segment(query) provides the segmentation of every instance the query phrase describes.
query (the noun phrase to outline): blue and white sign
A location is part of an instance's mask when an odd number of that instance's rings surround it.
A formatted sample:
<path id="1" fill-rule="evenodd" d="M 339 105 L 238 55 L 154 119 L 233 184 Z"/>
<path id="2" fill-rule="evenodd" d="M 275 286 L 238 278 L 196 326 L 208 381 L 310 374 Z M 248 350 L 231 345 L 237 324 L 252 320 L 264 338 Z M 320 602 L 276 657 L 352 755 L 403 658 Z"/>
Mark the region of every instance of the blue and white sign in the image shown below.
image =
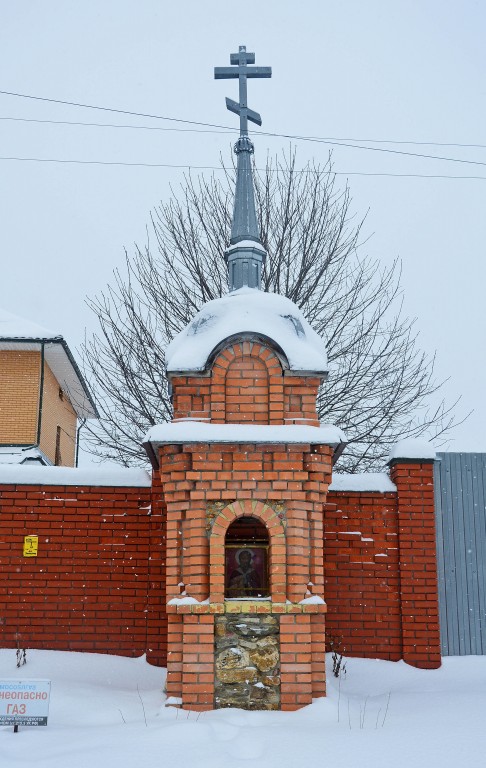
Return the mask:
<path id="1" fill-rule="evenodd" d="M 34 726 L 47 725 L 49 707 L 51 680 L 0 679 L 0 725 L 14 725 Z"/>

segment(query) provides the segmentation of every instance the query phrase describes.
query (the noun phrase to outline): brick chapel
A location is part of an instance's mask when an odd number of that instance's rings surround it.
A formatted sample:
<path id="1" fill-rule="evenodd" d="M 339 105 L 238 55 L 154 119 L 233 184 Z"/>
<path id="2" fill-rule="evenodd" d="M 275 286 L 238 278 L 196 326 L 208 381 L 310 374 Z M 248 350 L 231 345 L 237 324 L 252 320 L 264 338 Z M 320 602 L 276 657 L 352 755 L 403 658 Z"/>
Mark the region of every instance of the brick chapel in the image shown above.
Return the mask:
<path id="1" fill-rule="evenodd" d="M 403 440 L 391 455 L 390 473 L 333 477 L 333 466 L 345 447 L 346 437 L 337 427 L 320 424 L 316 409 L 317 390 L 327 374 L 326 346 L 291 300 L 261 291 L 261 272 L 266 256 L 259 234 L 254 200 L 248 120 L 259 123 L 261 117 L 247 107 L 246 78 L 270 76 L 270 67 L 253 67 L 255 57 L 242 46 L 228 67 L 215 68 L 215 77 L 239 79 L 240 99 L 227 105 L 240 116 L 240 136 L 236 144 L 237 182 L 230 244 L 226 252 L 230 293 L 206 304 L 167 350 L 167 372 L 173 404 L 173 422 L 153 427 L 143 441 L 152 466 L 152 476 L 142 470 L 83 470 L 54 467 L 0 467 L 0 507 L 4 532 L 0 546 L 0 625 L 5 645 L 139 655 L 145 652 L 150 663 L 167 665 L 167 704 L 195 710 L 229 707 L 294 710 L 325 694 L 325 650 L 330 638 L 350 655 L 398 660 L 429 669 L 440 665 L 433 484 L 433 452 Z M 27 533 L 39 536 L 39 553 L 30 559 L 22 556 L 22 540 Z"/>

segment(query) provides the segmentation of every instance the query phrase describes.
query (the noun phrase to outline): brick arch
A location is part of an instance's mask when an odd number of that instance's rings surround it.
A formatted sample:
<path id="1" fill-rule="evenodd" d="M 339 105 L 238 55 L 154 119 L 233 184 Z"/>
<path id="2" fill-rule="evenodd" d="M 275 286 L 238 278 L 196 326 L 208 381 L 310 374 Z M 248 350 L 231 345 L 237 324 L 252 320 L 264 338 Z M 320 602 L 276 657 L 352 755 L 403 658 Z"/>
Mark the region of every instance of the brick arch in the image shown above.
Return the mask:
<path id="1" fill-rule="evenodd" d="M 226 370 L 225 385 L 225 423 L 242 423 L 269 424 L 269 373 L 264 361 L 255 356 L 247 355 L 238 356 L 231 362 Z"/>
<path id="2" fill-rule="evenodd" d="M 225 539 L 228 528 L 236 519 L 245 516 L 258 518 L 267 528 L 269 539 L 269 574 L 271 598 L 273 602 L 286 602 L 286 555 L 285 530 L 282 522 L 275 511 L 268 505 L 259 501 L 244 499 L 230 503 L 223 509 L 215 520 L 210 539 L 210 602 L 224 602 Z"/>
<path id="3" fill-rule="evenodd" d="M 213 363 L 211 378 L 211 422 L 216 423 L 237 423 L 284 424 L 284 385 L 282 364 L 277 353 L 269 347 L 258 341 L 246 340 L 231 344 L 218 353 Z M 258 416 L 255 420 L 255 412 Z"/>

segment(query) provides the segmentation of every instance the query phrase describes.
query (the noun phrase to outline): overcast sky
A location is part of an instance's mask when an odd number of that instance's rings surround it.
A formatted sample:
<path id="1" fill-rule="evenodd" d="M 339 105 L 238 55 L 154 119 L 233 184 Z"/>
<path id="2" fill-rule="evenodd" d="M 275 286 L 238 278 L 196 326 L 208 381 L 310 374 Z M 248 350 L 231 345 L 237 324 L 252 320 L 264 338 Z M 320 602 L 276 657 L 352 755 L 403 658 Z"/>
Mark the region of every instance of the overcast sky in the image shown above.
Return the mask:
<path id="1" fill-rule="evenodd" d="M 422 348 L 436 359 L 437 378 L 448 379 L 443 393 L 450 402 L 460 396 L 458 416 L 474 411 L 465 424 L 457 428 L 449 450 L 486 451 L 485 277 L 486 207 L 486 88 L 485 3 L 471 0 L 300 0 L 195 1 L 135 0 L 0 0 L 0 90 L 42 97 L 236 127 L 238 118 L 225 110 L 224 96 L 237 99 L 237 81 L 213 81 L 213 67 L 229 65 L 229 54 L 243 44 L 256 53 L 256 64 L 273 66 L 272 80 L 249 81 L 249 106 L 263 115 L 263 131 L 328 138 L 375 148 L 368 150 L 321 143 L 295 142 L 300 166 L 312 157 L 324 163 L 332 147 L 335 170 L 349 181 L 357 216 L 367 213 L 365 250 L 386 265 L 398 256 L 402 261 L 405 311 L 415 318 Z M 3 158 L 27 158 L 218 167 L 220 155 L 230 162 L 232 134 L 81 126 L 14 120 L 69 121 L 181 129 L 186 124 L 124 115 L 0 94 L 0 259 L 0 307 L 63 333 L 74 352 L 96 323 L 84 300 L 102 290 L 135 242 L 144 245 L 150 211 L 179 184 L 186 169 L 23 161 Z M 256 161 L 289 148 L 288 138 L 255 137 Z M 395 151 L 441 156 L 470 162 L 456 162 L 403 155 Z M 423 178 L 430 175 L 483 178 Z"/>

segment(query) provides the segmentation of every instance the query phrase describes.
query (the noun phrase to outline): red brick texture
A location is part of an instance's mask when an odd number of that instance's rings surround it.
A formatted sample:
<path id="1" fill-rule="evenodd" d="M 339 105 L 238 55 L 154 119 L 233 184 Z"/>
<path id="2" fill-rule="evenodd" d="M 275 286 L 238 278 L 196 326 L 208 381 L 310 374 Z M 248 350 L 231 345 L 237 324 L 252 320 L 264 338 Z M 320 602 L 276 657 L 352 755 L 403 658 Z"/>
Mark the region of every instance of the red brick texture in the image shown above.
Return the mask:
<path id="1" fill-rule="evenodd" d="M 398 515 L 400 550 L 399 572 L 402 621 L 403 659 L 408 663 L 421 668 L 437 668 L 441 665 L 435 521 L 433 479 L 433 461 L 415 462 L 394 461 L 391 466 L 391 477 L 397 486 L 398 494 Z"/>
<path id="2" fill-rule="evenodd" d="M 4 485 L 0 487 L 0 628 L 3 647 L 15 647 L 18 641 L 22 647 L 110 653 L 128 656 L 138 656 L 146 652 L 149 661 L 159 664 L 166 662 L 165 570 L 165 513 L 159 492 L 152 503 L 151 488 L 140 488 Z M 23 557 L 23 538 L 30 533 L 39 536 L 38 557 Z"/>
<path id="3" fill-rule="evenodd" d="M 326 694 L 325 679 L 325 617 L 322 613 L 303 614 L 288 614 L 282 615 L 280 622 L 281 682 L 281 710 L 294 710 L 312 703 L 312 699 Z"/>
<path id="4" fill-rule="evenodd" d="M 334 641 L 343 653 L 354 656 L 395 660 L 402 658 L 401 614 L 397 493 L 330 492 L 324 508 L 324 553 L 325 593 L 328 610 L 326 621 L 327 642 Z"/>
<path id="5" fill-rule="evenodd" d="M 394 660 L 403 659 L 408 663 L 423 668 L 440 667 L 440 651 L 436 546 L 433 488 L 433 464 L 419 461 L 415 463 L 396 463 L 391 470 L 391 477 L 397 486 L 397 493 L 330 492 L 324 510 L 324 550 L 325 592 L 328 609 L 326 620 L 327 646 L 333 640 L 346 655 Z"/>
<path id="6" fill-rule="evenodd" d="M 238 357 L 231 362 L 226 370 L 225 385 L 225 423 L 239 423 L 243 421 L 258 424 L 270 424 L 269 371 L 265 362 L 250 355 Z M 241 408 L 249 404 L 252 409 Z"/>
<path id="7" fill-rule="evenodd" d="M 316 398 L 320 381 L 319 377 L 283 375 L 282 363 L 276 352 L 256 341 L 245 341 L 231 345 L 218 354 L 212 365 L 210 376 L 171 376 L 173 392 L 174 420 L 190 418 L 217 423 L 246 423 L 277 424 L 294 423 L 319 426 L 316 408 Z"/>

